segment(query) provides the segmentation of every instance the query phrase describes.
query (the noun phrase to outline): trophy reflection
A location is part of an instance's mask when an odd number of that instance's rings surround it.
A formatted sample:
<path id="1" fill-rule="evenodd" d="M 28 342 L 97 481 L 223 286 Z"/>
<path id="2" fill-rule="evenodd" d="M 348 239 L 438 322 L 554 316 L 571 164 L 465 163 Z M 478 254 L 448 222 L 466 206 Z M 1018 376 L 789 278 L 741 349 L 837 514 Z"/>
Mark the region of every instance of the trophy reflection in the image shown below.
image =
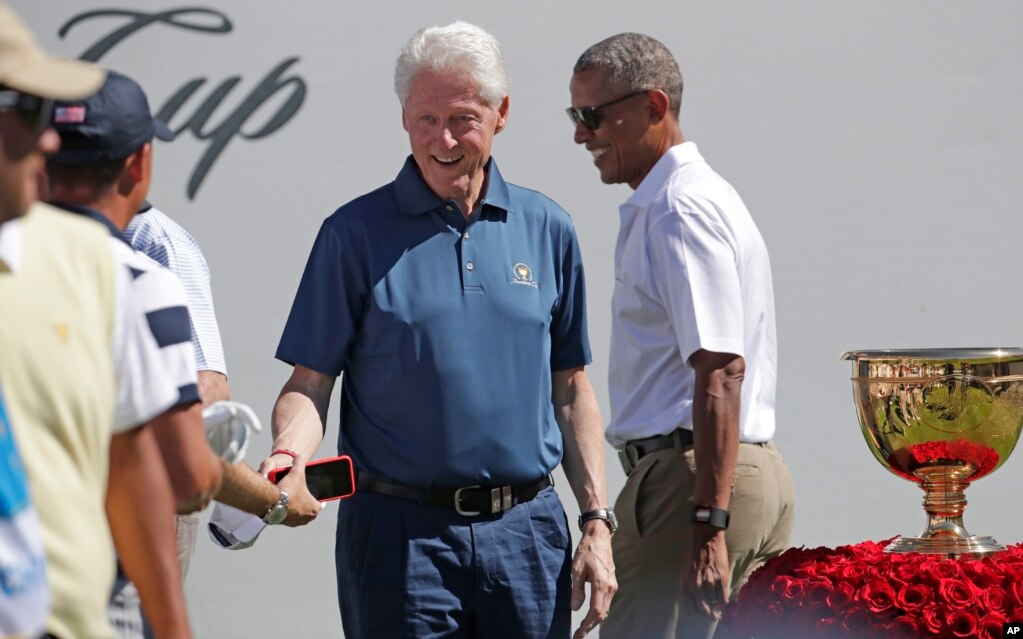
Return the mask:
<path id="1" fill-rule="evenodd" d="M 919 484 L 925 493 L 923 503 L 928 525 L 920 537 L 899 537 L 885 548 L 886 552 L 917 552 L 955 556 L 977 556 L 1006 550 L 994 538 L 971 535 L 962 524 L 966 504 L 965 491 L 970 483 L 998 469 L 1014 450 L 1023 425 L 1023 349 L 927 349 L 923 350 L 882 350 L 845 352 L 842 357 L 853 362 L 853 394 L 862 432 L 874 457 L 892 473 Z"/>

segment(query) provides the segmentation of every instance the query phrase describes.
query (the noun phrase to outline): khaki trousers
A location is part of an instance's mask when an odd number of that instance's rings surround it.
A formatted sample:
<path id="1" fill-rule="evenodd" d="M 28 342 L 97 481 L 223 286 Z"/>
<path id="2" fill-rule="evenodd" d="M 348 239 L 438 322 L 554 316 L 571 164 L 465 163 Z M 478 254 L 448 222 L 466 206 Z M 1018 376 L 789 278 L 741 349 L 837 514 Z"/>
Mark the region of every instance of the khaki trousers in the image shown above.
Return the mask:
<path id="1" fill-rule="evenodd" d="M 696 463 L 692 446 L 679 450 L 668 448 L 643 457 L 629 475 L 615 506 L 620 526 L 612 541 L 619 589 L 615 595 L 600 635 L 603 639 L 708 639 L 715 636 L 717 622 L 695 610 L 681 592 L 681 577 L 690 560 L 694 531 L 690 522 Z M 790 473 L 776 446 L 769 442 L 765 444 L 740 444 L 730 505 L 731 519 L 726 535 L 731 570 L 730 599 L 734 599 L 752 572 L 763 563 L 788 548 L 794 517 L 794 489 Z M 726 636 L 723 628 L 716 639 Z"/>

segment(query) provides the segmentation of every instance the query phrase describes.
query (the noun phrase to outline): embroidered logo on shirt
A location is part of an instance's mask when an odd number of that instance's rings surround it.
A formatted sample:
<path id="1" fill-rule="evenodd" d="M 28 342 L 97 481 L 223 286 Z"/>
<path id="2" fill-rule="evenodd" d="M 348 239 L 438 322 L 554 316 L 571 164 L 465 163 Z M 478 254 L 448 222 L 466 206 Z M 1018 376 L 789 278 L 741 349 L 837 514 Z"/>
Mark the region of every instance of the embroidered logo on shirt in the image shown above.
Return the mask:
<path id="1" fill-rule="evenodd" d="M 529 286 L 534 288 L 538 288 L 538 283 L 534 280 L 531 268 L 527 265 L 521 262 L 515 264 L 513 268 L 513 278 L 510 283 Z"/>
<path id="2" fill-rule="evenodd" d="M 54 327 L 56 332 L 58 336 L 63 342 L 67 343 L 70 329 L 68 324 L 64 322 L 57 322 Z"/>

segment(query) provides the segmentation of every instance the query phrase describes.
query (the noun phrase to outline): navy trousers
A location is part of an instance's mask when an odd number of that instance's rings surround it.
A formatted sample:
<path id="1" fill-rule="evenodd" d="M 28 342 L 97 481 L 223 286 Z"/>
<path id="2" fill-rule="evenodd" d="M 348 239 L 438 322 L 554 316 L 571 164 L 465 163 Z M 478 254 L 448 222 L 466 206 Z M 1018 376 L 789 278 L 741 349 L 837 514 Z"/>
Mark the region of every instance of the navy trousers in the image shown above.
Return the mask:
<path id="1" fill-rule="evenodd" d="M 550 486 L 530 501 L 500 514 L 464 518 L 452 509 L 420 504 L 411 500 L 365 492 L 340 503 L 335 552 L 339 603 L 345 637 L 349 639 L 456 639 L 565 639 L 570 636 L 571 542 L 566 516 L 555 490 Z"/>

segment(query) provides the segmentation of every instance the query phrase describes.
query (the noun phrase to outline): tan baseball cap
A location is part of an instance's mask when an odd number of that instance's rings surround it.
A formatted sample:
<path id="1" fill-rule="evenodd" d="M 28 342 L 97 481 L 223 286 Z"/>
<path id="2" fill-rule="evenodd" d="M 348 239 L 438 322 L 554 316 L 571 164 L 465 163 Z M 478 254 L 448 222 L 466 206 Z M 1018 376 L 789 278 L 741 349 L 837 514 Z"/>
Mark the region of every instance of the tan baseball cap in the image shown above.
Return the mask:
<path id="1" fill-rule="evenodd" d="M 85 97 L 97 91 L 103 83 L 106 74 L 102 69 L 90 63 L 56 58 L 49 55 L 40 48 L 31 32 L 15 12 L 4 4 L 0 4 L 0 85 L 25 93 L 45 98 L 70 100 Z"/>

